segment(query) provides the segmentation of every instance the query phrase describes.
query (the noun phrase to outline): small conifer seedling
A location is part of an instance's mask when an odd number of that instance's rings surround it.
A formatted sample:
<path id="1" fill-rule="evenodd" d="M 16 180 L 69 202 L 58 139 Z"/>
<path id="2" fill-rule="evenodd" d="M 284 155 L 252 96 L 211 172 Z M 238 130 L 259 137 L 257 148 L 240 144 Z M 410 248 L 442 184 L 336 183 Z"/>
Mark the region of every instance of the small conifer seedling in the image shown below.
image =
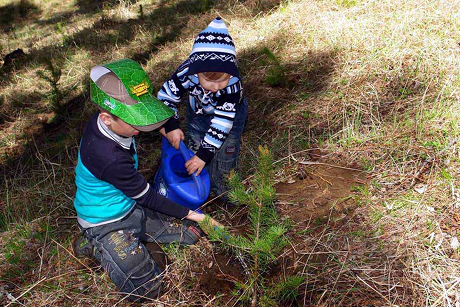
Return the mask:
<path id="1" fill-rule="evenodd" d="M 268 270 L 268 266 L 275 261 L 287 242 L 285 235 L 288 229 L 287 224 L 280 222 L 274 206 L 275 195 L 273 165 L 273 156 L 266 147 L 259 147 L 260 156 L 257 171 L 246 187 L 237 173 L 232 172 L 229 179 L 231 188 L 229 196 L 230 200 L 236 203 L 248 206 L 248 219 L 250 223 L 247 235 L 235 235 L 222 228 L 212 228 L 205 220 L 203 227 L 207 230 L 210 239 L 220 242 L 224 248 L 231 250 L 237 254 L 241 262 L 247 264 L 246 272 L 249 278 L 246 283 L 236 285 L 240 292 L 239 300 L 247 303 L 250 302 L 251 306 L 258 306 L 261 302 L 259 298 L 266 297 L 263 276 Z"/>

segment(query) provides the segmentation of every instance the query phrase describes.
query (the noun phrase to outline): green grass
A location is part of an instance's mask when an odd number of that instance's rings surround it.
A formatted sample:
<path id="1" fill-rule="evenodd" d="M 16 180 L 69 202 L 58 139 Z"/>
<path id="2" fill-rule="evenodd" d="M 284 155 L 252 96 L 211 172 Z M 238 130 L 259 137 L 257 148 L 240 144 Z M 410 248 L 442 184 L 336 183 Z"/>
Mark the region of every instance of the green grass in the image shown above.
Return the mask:
<path id="1" fill-rule="evenodd" d="M 35 306 L 34 297 L 44 302 L 55 294 L 60 304 L 72 297 L 74 304 L 113 305 L 117 298 L 107 279 L 97 279 L 101 272 L 80 272 L 71 277 L 65 274 L 77 269 L 77 262 L 66 250 L 77 231 L 72 203 L 74 191 L 73 172 L 80 135 L 85 122 L 94 109 L 88 101 L 88 71 L 94 65 L 126 57 L 140 61 L 157 89 L 189 53 L 194 36 L 218 14 L 224 18 L 235 41 L 250 108 L 247 129 L 243 138 L 240 169 L 246 177 L 254 171 L 257 145 L 268 145 L 278 160 L 318 144 L 330 163 L 358 166 L 367 171 L 370 182 L 356 187 L 353 200 L 360 205 L 340 219 L 317 218 L 309 229 L 302 225 L 292 231 L 306 246 L 294 246 L 300 254 L 319 260 L 312 264 L 299 256 L 294 265 L 309 278 L 297 284 L 309 305 L 390 305 L 387 301 L 359 280 L 350 268 L 394 277 L 384 282 L 398 284 L 396 288 L 380 287 L 369 280 L 393 305 L 453 306 L 457 288 L 445 294 L 458 270 L 448 240 L 438 241 L 442 234 L 449 237 L 456 211 L 454 194 L 458 191 L 460 153 L 458 149 L 460 110 L 458 98 L 460 60 L 457 54 L 458 10 L 455 2 L 330 0 L 320 1 L 293 0 L 289 1 L 262 0 L 228 1 L 195 0 L 137 1 L 80 1 L 0 0 L 0 58 L 20 47 L 26 55 L 15 60 L 14 65 L 0 69 L 0 259 L 8 265 L 9 281 L 17 285 L 10 292 L 17 296 L 38 280 L 31 274 L 21 282 L 16 277 L 41 267 L 44 275 L 55 278 L 56 282 L 36 286 L 21 302 L 27 306 Z M 330 265 L 311 252 L 335 252 L 340 259 L 342 250 L 356 258 L 337 268 L 340 275 L 320 274 Z M 145 157 L 143 171 L 150 173 L 156 161 L 158 140 L 155 136 L 142 136 L 140 149 Z M 201 305 L 204 295 L 192 287 L 181 288 L 181 279 L 171 275 L 179 290 L 165 304 L 175 304 L 182 299 Z M 29 232 L 19 231 L 42 219 L 47 233 L 61 232 L 63 237 L 56 237 L 62 246 L 52 246 L 44 237 L 36 238 Z M 169 251 L 183 267 L 183 276 L 189 275 L 187 254 L 172 247 Z M 43 261 L 26 243 L 35 240 L 50 254 Z M 394 263 L 382 268 L 380 259 L 402 259 L 397 269 L 401 274 L 389 270 Z M 81 294 L 81 301 L 74 295 L 80 291 L 68 285 L 72 282 L 93 291 L 93 295 Z M 295 173 L 296 169 L 285 170 L 287 158 L 277 165 L 280 178 L 285 174 Z M 426 193 L 413 192 L 417 182 L 427 187 Z M 426 244 L 427 232 L 435 233 L 433 242 Z M 375 247 L 380 262 L 366 251 Z M 400 284 L 406 286 L 406 297 L 397 291 Z M 298 154 L 295 159 L 308 159 L 308 154 Z M 227 297 L 218 296 L 224 306 Z M 96 279 L 101 287 L 92 286 Z M 383 236 L 379 241 L 372 236 Z"/>

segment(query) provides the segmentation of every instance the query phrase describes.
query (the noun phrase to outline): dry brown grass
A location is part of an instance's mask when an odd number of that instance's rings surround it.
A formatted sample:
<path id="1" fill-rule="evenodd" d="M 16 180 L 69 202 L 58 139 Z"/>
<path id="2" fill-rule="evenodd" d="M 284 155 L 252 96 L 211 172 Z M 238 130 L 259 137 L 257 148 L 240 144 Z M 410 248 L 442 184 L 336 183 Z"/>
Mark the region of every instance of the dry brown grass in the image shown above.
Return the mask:
<path id="1" fill-rule="evenodd" d="M 79 137 L 85 121 L 93 109 L 87 101 L 87 75 L 92 65 L 127 57 L 141 62 L 157 88 L 187 55 L 197 31 L 219 14 L 228 24 L 239 54 L 241 69 L 250 104 L 249 122 L 243 139 L 242 168 L 247 174 L 251 171 L 257 144 L 268 144 L 282 163 L 296 164 L 287 154 L 308 149 L 313 143 L 329 156 L 330 162 L 367 169 L 369 184 L 354 197 L 358 206 L 339 218 L 333 215 L 316 223 L 294 227 L 292 245 L 281 258 L 287 272 L 295 272 L 306 278 L 298 306 L 458 306 L 460 275 L 458 268 L 459 250 L 454 243 L 459 234 L 459 182 L 458 121 L 460 116 L 458 71 L 460 67 L 458 37 L 460 6 L 459 1 L 355 1 L 351 0 L 295 1 L 254 0 L 240 1 L 107 1 L 102 9 L 93 1 L 24 1 L 2 0 L 0 6 L 11 15 L 0 14 L 0 53 L 2 57 L 20 47 L 27 54 L 0 71 L 1 211 L 5 213 L 0 238 L 1 261 L 0 298 L 5 304 L 31 306 L 62 306 L 70 302 L 75 306 L 127 306 L 105 275 L 98 269 L 76 260 L 69 251 L 71 238 L 77 233 L 72 206 L 74 165 Z M 174 261 L 166 270 L 167 292 L 161 299 L 145 306 L 215 306 L 229 301 L 192 286 L 195 256 L 211 261 L 214 247 L 203 241 L 198 247 L 172 252 Z M 50 96 L 52 86 L 36 73 L 47 72 L 46 58 L 63 72 L 58 87 L 64 92 L 62 113 L 55 117 Z M 273 67 L 286 81 L 285 86 L 273 87 L 265 81 Z M 142 135 L 140 148 L 145 154 L 155 148 L 157 141 Z M 142 171 L 149 174 L 155 157 L 149 157 Z M 268 60 L 264 46 L 276 56 L 277 62 Z M 296 169 L 287 169 L 279 178 L 295 173 Z M 297 160 L 309 157 L 304 152 L 294 156 Z M 20 303 L 12 303 L 8 294 L 20 299 Z M 139 3 L 144 7 L 140 17 Z"/>

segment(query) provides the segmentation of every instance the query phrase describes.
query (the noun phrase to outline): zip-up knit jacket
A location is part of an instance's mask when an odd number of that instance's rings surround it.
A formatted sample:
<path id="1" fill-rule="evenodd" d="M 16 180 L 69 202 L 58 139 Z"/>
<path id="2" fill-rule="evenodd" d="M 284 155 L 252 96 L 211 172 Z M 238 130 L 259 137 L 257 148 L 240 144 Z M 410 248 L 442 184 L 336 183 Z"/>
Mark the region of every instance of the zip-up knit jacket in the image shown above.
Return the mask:
<path id="1" fill-rule="evenodd" d="M 200 86 L 197 74 L 188 75 L 188 72 L 190 63 L 188 59 L 177 68 L 177 71 L 163 85 L 158 94 L 159 99 L 176 112 L 175 116 L 168 121 L 164 126 L 167 133 L 180 127 L 177 113 L 182 96 L 188 92 L 188 103 L 196 116 L 210 116 L 210 126 L 206 133 L 196 154 L 200 159 L 207 163 L 212 159 L 215 153 L 222 145 L 228 136 L 233 126 L 233 121 L 235 117 L 238 103 L 242 103 L 243 99 L 243 89 L 241 81 L 238 77 L 232 76 L 229 81 L 227 87 L 214 93 L 206 91 Z"/>
<path id="2" fill-rule="evenodd" d="M 179 218 L 185 217 L 188 213 L 188 209 L 158 194 L 138 171 L 138 158 L 133 137 L 127 138 L 116 135 L 99 119 L 99 112 L 92 116 L 85 129 L 81 140 L 76 171 L 76 181 L 77 189 L 74 204 L 77 214 L 78 221 L 82 227 L 86 228 L 113 222 L 122 218 L 128 214 L 136 203 L 140 205 L 159 212 Z"/>

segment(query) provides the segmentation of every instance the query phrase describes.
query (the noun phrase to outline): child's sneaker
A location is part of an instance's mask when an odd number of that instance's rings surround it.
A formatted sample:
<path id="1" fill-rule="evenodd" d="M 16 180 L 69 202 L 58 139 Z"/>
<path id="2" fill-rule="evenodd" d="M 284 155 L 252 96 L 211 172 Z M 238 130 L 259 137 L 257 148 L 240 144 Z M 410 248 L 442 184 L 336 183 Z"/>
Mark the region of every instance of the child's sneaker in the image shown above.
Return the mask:
<path id="1" fill-rule="evenodd" d="M 89 258 L 93 257 L 94 253 L 94 247 L 91 243 L 87 238 L 83 236 L 79 236 L 73 243 L 72 245 L 74 253 L 74 255 L 78 258 L 88 257 Z"/>

